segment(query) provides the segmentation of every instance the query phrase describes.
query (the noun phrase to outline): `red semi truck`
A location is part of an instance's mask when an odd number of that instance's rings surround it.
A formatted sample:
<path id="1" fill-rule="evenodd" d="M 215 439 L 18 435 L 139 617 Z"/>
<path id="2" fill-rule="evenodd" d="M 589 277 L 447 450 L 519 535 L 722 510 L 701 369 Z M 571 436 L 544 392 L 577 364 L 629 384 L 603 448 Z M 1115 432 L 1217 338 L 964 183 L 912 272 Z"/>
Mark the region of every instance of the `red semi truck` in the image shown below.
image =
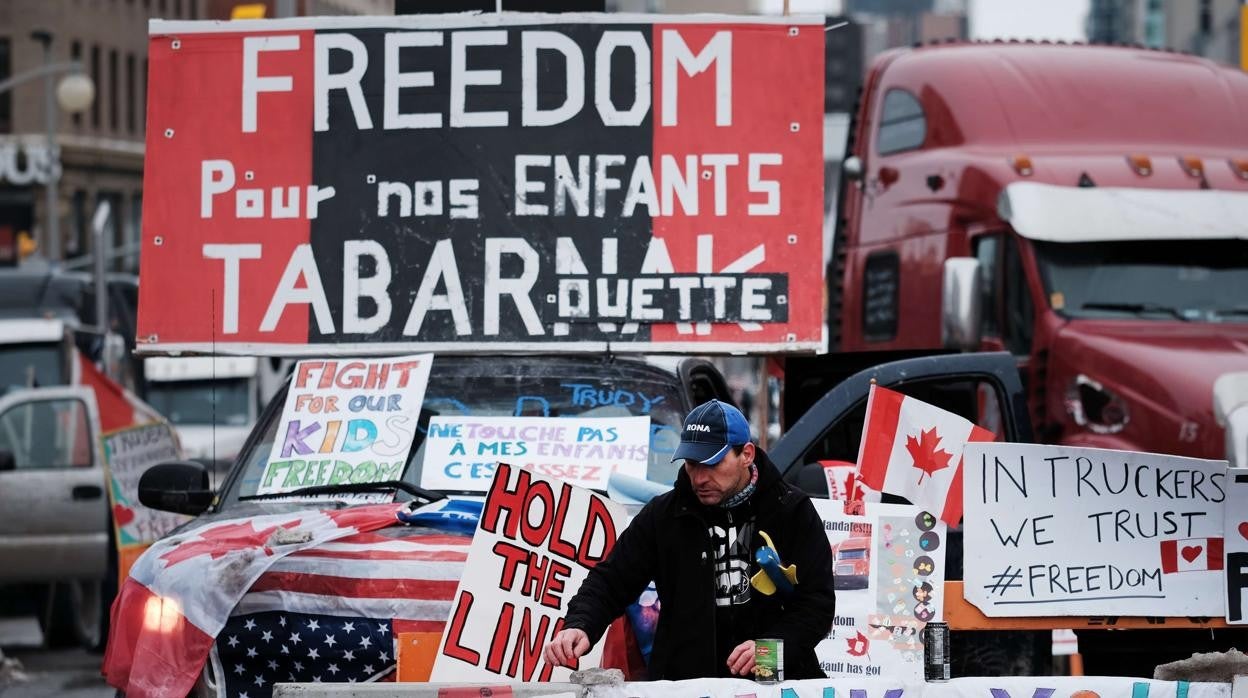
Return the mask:
<path id="1" fill-rule="evenodd" d="M 849 130 L 828 273 L 829 355 L 786 359 L 782 421 L 795 419 L 838 377 L 885 360 L 950 351 L 1005 350 L 1015 355 L 1036 439 L 1041 442 L 1177 454 L 1242 462 L 1248 443 L 1248 171 L 1248 76 L 1236 69 L 1177 53 L 1129 47 L 995 42 L 934 44 L 886 52 L 870 64 Z M 1243 631 L 1200 632 L 1159 630 L 1106 636 L 1080 632 L 1086 668 L 1097 673 L 1150 675 L 1153 664 L 1177 658 L 1160 650 L 1181 647 L 1193 651 L 1242 646 Z M 962 649 L 1005 648 L 1003 673 L 1048 673 L 1048 634 L 992 633 L 961 639 Z M 1001 410 L 983 390 L 960 412 L 1001 433 L 990 417 Z M 829 437 L 818 458 L 854 458 L 857 436 Z M 987 656 L 975 649 L 962 671 L 980 671 Z"/>
<path id="2" fill-rule="evenodd" d="M 849 137 L 829 279 L 829 322 L 832 350 L 839 357 L 955 350 L 1008 350 L 1017 357 L 1037 438 L 1045 442 L 1224 459 L 1243 449 L 1248 433 L 1226 433 L 1219 421 L 1247 398 L 1229 376 L 1248 370 L 1248 74 L 1202 58 L 1143 48 L 994 42 L 931 45 L 882 53 L 869 67 Z"/>

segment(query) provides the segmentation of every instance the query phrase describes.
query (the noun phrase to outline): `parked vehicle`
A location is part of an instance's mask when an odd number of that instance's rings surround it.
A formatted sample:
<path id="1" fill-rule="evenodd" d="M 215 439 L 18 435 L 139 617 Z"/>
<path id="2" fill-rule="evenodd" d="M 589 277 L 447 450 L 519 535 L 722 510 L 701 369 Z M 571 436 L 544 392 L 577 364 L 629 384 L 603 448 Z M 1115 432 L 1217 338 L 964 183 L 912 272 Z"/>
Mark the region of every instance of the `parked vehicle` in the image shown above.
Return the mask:
<path id="1" fill-rule="evenodd" d="M 671 484 L 679 466 L 670 461 L 686 410 L 714 396 L 726 400 L 727 388 L 717 370 L 705 360 L 683 360 L 669 370 L 632 358 L 544 357 L 509 357 L 503 369 L 496 358 L 469 356 L 436 357 L 422 410 L 422 427 L 435 414 L 566 416 L 625 416 L 648 413 L 652 420 L 649 480 Z M 771 455 L 787 479 L 805 487 L 817 480 L 827 491 L 819 455 L 852 434 L 855 440 L 860 434 L 870 380 L 922 394 L 926 400 L 941 389 L 953 392 L 970 390 L 973 397 L 979 384 L 997 396 L 1008 433 L 1020 439 L 1030 439 L 1021 386 L 1011 358 L 1005 354 L 924 358 L 875 368 L 852 378 L 830 393 L 774 446 Z M 291 511 L 308 504 L 255 496 L 256 488 L 270 451 L 286 394 L 280 392 L 263 413 L 220 491 L 210 493 L 206 472 L 196 463 L 151 470 L 140 485 L 147 505 L 199 515 L 199 522 Z M 231 646 L 227 635 L 219 638 L 197 690 L 211 696 L 244 648 Z M 417 526 L 383 528 L 384 540 L 420 541 L 436 534 L 445 543 L 448 534 Z M 452 589 L 426 595 L 426 609 L 439 629 L 450 613 Z M 403 477 L 404 483 L 419 485 L 423 458 L 423 440 L 418 436 Z M 435 563 L 443 569 L 427 571 L 433 579 L 458 579 L 463 562 L 447 561 Z M 598 385 L 597 398 L 591 403 L 577 386 Z M 273 661 L 281 663 L 280 646 L 255 646 L 256 652 L 274 652 Z M 646 395 L 645 401 L 612 397 L 628 393 Z M 401 502 L 415 496 L 402 489 L 395 494 Z M 280 561 L 271 570 L 278 575 L 285 569 Z"/>
<path id="2" fill-rule="evenodd" d="M 96 287 L 92 276 L 84 273 L 22 267 L 0 270 L 0 320 L 59 320 L 80 352 L 101 367 L 109 378 L 134 391 L 142 384 L 142 362 L 134 356 L 137 309 L 138 281 L 133 275 L 109 274 L 105 282 L 106 300 L 104 304 L 107 315 L 104 328 L 97 320 Z"/>
<path id="3" fill-rule="evenodd" d="M 80 350 L 75 338 L 73 316 L 64 319 L 54 316 L 10 319 L 0 316 L 0 587 L 0 615 L 37 615 L 47 644 L 55 646 L 75 644 L 95 646 L 100 639 L 100 627 L 108 601 L 104 583 L 110 574 L 111 526 L 100 436 L 108 431 L 157 418 L 147 407 L 106 376 Z"/>
<path id="4" fill-rule="evenodd" d="M 870 64 L 849 133 L 829 269 L 829 356 L 786 360 L 785 420 L 801 415 L 831 381 L 887 358 L 957 351 L 1005 350 L 1014 356 L 1026 390 L 1026 407 L 1040 442 L 1216 458 L 1235 458 L 1226 445 L 1248 442 L 1248 432 L 1225 435 L 1219 418 L 1233 431 L 1248 429 L 1248 421 L 1224 418 L 1248 397 L 1243 383 L 1222 380 L 1215 410 L 1214 387 L 1221 377 L 1248 370 L 1248 314 L 1243 301 L 1248 282 L 1245 215 L 1248 205 L 1248 124 L 1235 116 L 1248 107 L 1248 75 L 1202 58 L 1142 48 L 995 42 L 928 45 L 885 52 Z M 1233 631 L 1080 634 L 1085 670 L 1095 674 L 1149 675 L 1156 664 L 1190 653 L 1242 644 Z M 1015 633 L 1003 643 L 1030 636 L 1034 652 L 1015 651 L 1020 660 L 1002 673 L 1048 673 L 1048 633 Z M 992 401 L 981 398 L 954 410 L 999 433 Z"/>
<path id="5" fill-rule="evenodd" d="M 100 422 L 95 394 L 88 387 L 74 386 L 78 356 L 69 327 L 61 319 L 37 318 L 29 319 L 0 319 L 0 584 L 8 591 L 4 614 L 33 612 L 39 617 L 48 645 L 93 644 L 98 640 L 98 624 L 102 608 L 101 583 L 108 566 L 108 513 L 103 462 L 98 446 Z"/>
<path id="6" fill-rule="evenodd" d="M 1030 413 L 1041 442 L 1219 458 L 1229 455 L 1212 407 L 1214 381 L 1224 374 L 1248 369 L 1248 257 L 1243 253 L 1248 205 L 1248 124 L 1236 116 L 1248 107 L 1248 74 L 1202 58 L 1140 48 L 995 42 L 929 45 L 883 53 L 870 65 L 849 137 L 829 279 L 829 330 L 839 375 L 889 355 L 912 355 L 949 350 L 1007 350 L 1016 356 L 1026 386 Z M 798 392 L 785 407 L 796 415 L 815 396 Z"/>
<path id="7" fill-rule="evenodd" d="M 146 400 L 175 426 L 186 458 L 202 462 L 224 475 L 241 448 L 259 413 L 259 379 L 260 361 L 253 357 L 152 357 L 144 360 L 144 370 L 147 383 Z"/>

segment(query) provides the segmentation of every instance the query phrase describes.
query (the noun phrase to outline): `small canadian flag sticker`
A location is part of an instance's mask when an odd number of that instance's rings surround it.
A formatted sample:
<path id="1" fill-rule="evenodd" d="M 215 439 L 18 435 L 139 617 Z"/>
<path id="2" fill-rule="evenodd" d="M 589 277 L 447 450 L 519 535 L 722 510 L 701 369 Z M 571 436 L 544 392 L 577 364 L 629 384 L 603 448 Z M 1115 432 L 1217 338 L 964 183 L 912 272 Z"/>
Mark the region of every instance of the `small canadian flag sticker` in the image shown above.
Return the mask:
<path id="1" fill-rule="evenodd" d="M 1163 572 L 1170 573 L 1217 570 L 1223 570 L 1223 538 L 1201 538 L 1160 541 L 1162 568 Z"/>

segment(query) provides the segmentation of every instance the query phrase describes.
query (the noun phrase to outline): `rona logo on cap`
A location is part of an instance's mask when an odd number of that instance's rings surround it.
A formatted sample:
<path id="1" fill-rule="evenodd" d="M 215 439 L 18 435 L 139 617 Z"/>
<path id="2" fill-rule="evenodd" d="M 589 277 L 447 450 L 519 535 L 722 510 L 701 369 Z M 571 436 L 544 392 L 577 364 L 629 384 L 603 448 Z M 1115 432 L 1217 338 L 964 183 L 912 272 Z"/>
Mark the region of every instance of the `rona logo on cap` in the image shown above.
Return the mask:
<path id="1" fill-rule="evenodd" d="M 712 430 L 708 425 L 694 423 L 687 425 L 686 430 L 690 431 L 709 432 Z"/>

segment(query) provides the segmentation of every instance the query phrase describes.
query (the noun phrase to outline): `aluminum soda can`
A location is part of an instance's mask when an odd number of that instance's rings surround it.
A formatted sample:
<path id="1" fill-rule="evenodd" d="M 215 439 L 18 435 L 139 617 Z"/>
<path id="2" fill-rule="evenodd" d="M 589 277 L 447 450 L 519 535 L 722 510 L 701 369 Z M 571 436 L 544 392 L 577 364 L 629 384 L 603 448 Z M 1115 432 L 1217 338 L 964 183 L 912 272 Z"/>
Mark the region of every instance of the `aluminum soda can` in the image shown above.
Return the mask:
<path id="1" fill-rule="evenodd" d="M 755 667 L 754 672 L 756 681 L 762 683 L 772 683 L 784 680 L 784 652 L 783 639 L 757 639 L 755 643 Z"/>
<path id="2" fill-rule="evenodd" d="M 924 664 L 925 680 L 937 682 L 947 681 L 951 678 L 949 645 L 950 633 L 948 624 L 943 622 L 930 622 L 925 625 L 923 632 Z"/>

